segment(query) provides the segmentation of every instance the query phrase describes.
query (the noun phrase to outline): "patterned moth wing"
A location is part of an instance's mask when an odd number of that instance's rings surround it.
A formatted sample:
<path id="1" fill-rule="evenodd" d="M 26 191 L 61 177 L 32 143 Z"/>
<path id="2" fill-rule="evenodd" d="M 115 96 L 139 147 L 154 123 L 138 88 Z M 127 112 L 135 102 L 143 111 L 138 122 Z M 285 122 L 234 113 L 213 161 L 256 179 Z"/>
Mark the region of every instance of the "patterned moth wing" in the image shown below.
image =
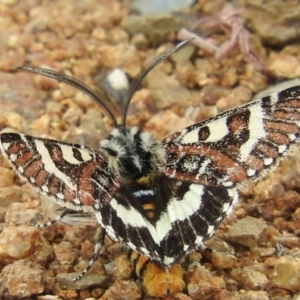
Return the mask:
<path id="1" fill-rule="evenodd" d="M 290 88 L 220 114 L 214 117 L 188 127 L 167 137 L 163 141 L 166 157 L 166 163 L 160 167 L 160 171 L 168 177 L 181 181 L 188 187 L 188 192 L 183 194 L 181 199 L 175 199 L 182 202 L 181 210 L 177 211 L 177 217 L 172 230 L 180 227 L 177 232 L 182 232 L 174 244 L 176 249 L 175 253 L 180 257 L 187 251 L 195 250 L 199 245 L 199 241 L 210 236 L 222 220 L 231 212 L 232 206 L 237 198 L 236 188 L 249 182 L 260 179 L 266 171 L 277 165 L 281 158 L 288 154 L 292 145 L 299 141 L 300 111 L 300 86 Z M 167 233 L 162 244 L 169 244 L 170 248 L 172 241 L 172 234 Z M 191 189 L 197 190 L 192 196 Z M 202 225 L 198 222 L 194 219 L 202 220 Z"/>
<path id="2" fill-rule="evenodd" d="M 70 144 L 54 140 L 37 138 L 21 134 L 11 133 L 3 133 L 0 137 L 0 148 L 1 150 L 20 177 L 40 192 L 56 202 L 62 206 L 69 208 L 73 210 L 91 212 L 106 204 L 110 201 L 111 195 L 119 187 L 118 178 L 107 166 L 107 162 L 105 158 L 98 153 L 80 145 Z"/>
<path id="3" fill-rule="evenodd" d="M 206 186 L 212 186 L 235 187 L 245 183 L 249 180 L 258 180 L 264 172 L 276 165 L 283 156 L 288 154 L 291 146 L 299 140 L 300 110 L 300 87 L 293 87 L 225 112 L 199 123 L 186 128 L 167 137 L 163 142 L 167 157 L 166 164 L 159 170 L 171 178 L 202 184 Z"/>

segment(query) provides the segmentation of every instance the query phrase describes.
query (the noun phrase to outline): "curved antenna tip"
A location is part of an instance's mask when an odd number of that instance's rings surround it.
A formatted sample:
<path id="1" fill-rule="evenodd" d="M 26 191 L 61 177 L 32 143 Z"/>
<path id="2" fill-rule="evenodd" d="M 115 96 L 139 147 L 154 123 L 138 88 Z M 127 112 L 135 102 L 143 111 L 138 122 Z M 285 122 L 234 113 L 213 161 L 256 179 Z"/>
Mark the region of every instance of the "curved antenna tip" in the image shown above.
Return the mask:
<path id="1" fill-rule="evenodd" d="M 133 79 L 130 84 L 130 86 L 124 98 L 122 110 L 122 123 L 121 123 L 124 127 L 126 124 L 126 118 L 129 104 L 133 95 L 136 90 L 137 87 L 147 74 L 154 68 L 164 60 L 175 52 L 177 51 L 194 39 L 195 38 L 191 38 L 184 40 L 181 42 L 170 48 L 158 56 L 157 56 L 144 66 L 143 66 L 141 70 Z"/>

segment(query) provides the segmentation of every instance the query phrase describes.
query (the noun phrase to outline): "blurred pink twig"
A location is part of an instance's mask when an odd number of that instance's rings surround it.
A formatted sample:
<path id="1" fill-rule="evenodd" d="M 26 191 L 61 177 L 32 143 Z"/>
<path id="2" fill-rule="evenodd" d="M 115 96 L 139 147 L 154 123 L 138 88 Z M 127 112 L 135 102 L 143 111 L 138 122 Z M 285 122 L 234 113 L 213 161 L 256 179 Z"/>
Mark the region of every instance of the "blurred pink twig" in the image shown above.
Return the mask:
<path id="1" fill-rule="evenodd" d="M 213 15 L 202 18 L 192 26 L 191 30 L 195 29 L 196 27 L 200 27 L 203 32 L 208 35 L 221 29 L 225 32 L 229 39 L 219 46 L 215 45 L 212 41 L 193 32 L 185 28 L 182 28 L 178 33 L 177 37 L 181 40 L 194 37 L 193 43 L 198 47 L 214 54 L 216 59 L 220 60 L 228 56 L 233 49 L 238 46 L 246 61 L 248 61 L 254 65 L 257 69 L 261 69 L 262 65 L 256 54 L 251 51 L 249 45 L 249 32 L 244 26 L 243 22 L 240 16 L 242 10 L 227 3 L 221 11 Z"/>

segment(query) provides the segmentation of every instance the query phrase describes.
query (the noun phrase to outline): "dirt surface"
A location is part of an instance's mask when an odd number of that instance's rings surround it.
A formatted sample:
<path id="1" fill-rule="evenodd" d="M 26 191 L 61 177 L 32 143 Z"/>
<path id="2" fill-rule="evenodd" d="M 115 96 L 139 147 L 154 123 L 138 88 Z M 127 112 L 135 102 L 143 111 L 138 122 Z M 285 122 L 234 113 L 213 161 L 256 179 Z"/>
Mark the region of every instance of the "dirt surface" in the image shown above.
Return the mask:
<path id="1" fill-rule="evenodd" d="M 132 15 L 129 3 L 124 1 L 98 0 L 78 1 L 0 0 L 0 132 L 20 132 L 43 138 L 51 138 L 81 144 L 96 149 L 100 141 L 113 129 L 112 122 L 95 102 L 81 92 L 67 85 L 47 78 L 16 70 L 18 66 L 26 65 L 50 68 L 76 77 L 103 94 L 115 94 L 115 90 L 107 85 L 107 76 L 113 69 L 120 68 L 131 80 L 144 64 L 179 41 L 177 34 L 182 28 L 189 28 L 203 17 L 214 16 L 216 27 L 203 33 L 197 26 L 193 32 L 201 36 L 212 51 L 208 51 L 200 45 L 191 44 L 162 63 L 148 75 L 134 95 L 128 112 L 127 126 L 138 125 L 158 139 L 196 122 L 247 102 L 257 93 L 277 83 L 300 77 L 298 24 L 300 5 L 295 1 L 233 1 L 233 8 L 243 8 L 231 19 L 223 10 L 226 0 L 200 0 L 191 8 L 182 9 L 178 12 L 144 16 Z M 237 299 L 241 300 L 296 299 L 300 296 L 300 179 L 299 149 L 295 149 L 292 156 L 285 159 L 277 169 L 255 184 L 246 185 L 240 192 L 240 201 L 229 218 L 225 220 L 207 244 L 214 252 L 207 258 L 198 252 L 188 255 L 184 263 L 186 290 L 168 299 Z M 144 293 L 123 248 L 106 237 L 105 243 L 95 264 L 83 280 L 73 283 L 69 274 L 83 270 L 93 253 L 95 237 L 100 229 L 94 221 L 87 225 L 72 226 L 59 223 L 44 229 L 33 228 L 29 223 L 47 221 L 47 210 L 43 212 L 39 195 L 19 180 L 5 159 L 0 156 L 0 299 L 152 299 Z M 243 28 L 231 48 L 221 48 L 226 41 L 230 41 L 237 28 Z M 118 94 L 116 100 L 107 100 L 118 117 Z"/>

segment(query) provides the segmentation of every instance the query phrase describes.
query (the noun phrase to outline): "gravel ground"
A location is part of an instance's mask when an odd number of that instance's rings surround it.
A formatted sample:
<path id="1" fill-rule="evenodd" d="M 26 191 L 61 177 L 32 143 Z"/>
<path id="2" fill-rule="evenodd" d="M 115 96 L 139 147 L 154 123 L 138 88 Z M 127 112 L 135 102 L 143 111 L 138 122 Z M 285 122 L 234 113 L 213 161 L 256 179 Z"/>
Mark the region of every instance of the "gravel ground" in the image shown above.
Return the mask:
<path id="1" fill-rule="evenodd" d="M 21 132 L 39 137 L 56 139 L 80 144 L 97 149 L 100 140 L 106 137 L 112 128 L 111 122 L 98 105 L 80 91 L 50 79 L 15 70 L 18 66 L 27 65 L 49 68 L 72 75 L 106 95 L 114 113 L 118 114 L 118 104 L 123 90 L 118 92 L 107 84 L 111 70 L 118 69 L 132 79 L 146 62 L 178 42 L 176 33 L 207 16 L 215 16 L 219 30 L 207 31 L 203 38 L 215 51 L 209 52 L 198 45 L 189 45 L 162 63 L 148 75 L 133 97 L 128 114 L 127 125 L 139 125 L 159 139 L 175 131 L 223 111 L 247 102 L 257 93 L 276 83 L 300 77 L 298 33 L 300 4 L 296 1 L 232 1 L 233 5 L 244 9 L 232 18 L 221 9 L 227 2 L 220 0 L 199 0 L 192 9 L 183 9 L 179 12 L 153 15 L 132 15 L 128 2 L 102 0 L 74 1 L 0 0 L 0 132 Z M 300 299 L 300 179 L 299 149 L 295 149 L 292 155 L 283 161 L 279 167 L 257 183 L 246 185 L 240 192 L 240 200 L 231 216 L 225 220 L 207 244 L 214 251 L 208 258 L 199 252 L 188 255 L 183 263 L 187 289 L 168 299 L 237 299 L 241 300 Z M 74 226 L 58 223 L 42 230 L 28 225 L 33 221 L 46 222 L 51 210 L 46 204 L 42 210 L 40 196 L 18 178 L 1 155 L 0 167 L 0 299 L 152 299 L 145 295 L 122 246 L 106 237 L 104 246 L 95 264 L 84 279 L 73 283 L 71 278 L 85 267 L 93 253 L 94 240 L 101 230 L 93 220 L 87 225 Z M 230 51 L 221 46 L 231 38 L 237 28 L 243 28 Z"/>

